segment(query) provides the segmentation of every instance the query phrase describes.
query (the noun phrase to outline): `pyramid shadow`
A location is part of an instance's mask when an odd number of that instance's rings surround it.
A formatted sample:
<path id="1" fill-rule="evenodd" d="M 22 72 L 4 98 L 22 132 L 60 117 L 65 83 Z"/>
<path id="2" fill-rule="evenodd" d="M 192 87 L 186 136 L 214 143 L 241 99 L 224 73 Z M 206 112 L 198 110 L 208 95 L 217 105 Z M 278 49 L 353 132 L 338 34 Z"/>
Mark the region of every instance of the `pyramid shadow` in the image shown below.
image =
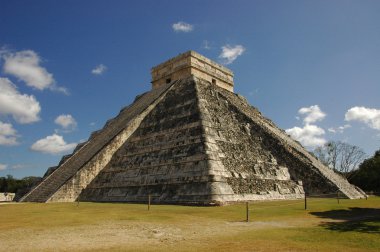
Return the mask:
<path id="1" fill-rule="evenodd" d="M 333 210 L 322 212 L 311 212 L 311 214 L 320 218 L 331 219 L 334 221 L 329 221 L 323 222 L 319 225 L 329 230 L 341 232 L 347 232 L 352 231 L 364 233 L 380 234 L 380 209 L 376 208 L 360 208 L 356 207 L 354 208 L 345 209 L 339 210 Z"/>

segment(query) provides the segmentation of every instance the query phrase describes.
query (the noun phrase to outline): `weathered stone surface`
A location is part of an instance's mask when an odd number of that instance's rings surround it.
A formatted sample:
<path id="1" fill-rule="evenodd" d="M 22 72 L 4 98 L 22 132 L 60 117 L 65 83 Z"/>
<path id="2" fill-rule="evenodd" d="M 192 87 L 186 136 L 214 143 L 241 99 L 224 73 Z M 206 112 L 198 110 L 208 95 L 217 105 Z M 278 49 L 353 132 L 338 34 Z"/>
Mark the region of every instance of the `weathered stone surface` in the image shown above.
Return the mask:
<path id="1" fill-rule="evenodd" d="M 195 203 L 199 202 L 210 203 L 210 194 L 208 188 L 213 180 L 208 176 L 207 157 L 203 139 L 204 139 L 197 98 L 195 83 L 192 79 L 178 81 L 161 101 L 142 122 L 140 126 L 115 154 L 109 163 L 83 192 L 80 196 L 81 200 L 122 201 L 147 201 L 148 194 L 152 194 L 152 200 L 169 203 Z"/>
<path id="2" fill-rule="evenodd" d="M 257 137 L 255 141 L 260 141 L 264 150 L 270 150 L 271 155 L 275 158 L 277 163 L 284 167 L 287 167 L 292 180 L 303 182 L 303 187 L 308 194 L 316 194 L 333 193 L 339 190 L 349 198 L 362 198 L 366 196 L 353 185 L 349 184 L 347 180 L 341 176 L 333 172 L 332 170 L 325 166 L 313 156 L 297 142 L 292 139 L 282 130 L 275 126 L 273 122 L 262 116 L 258 110 L 249 105 L 246 101 L 235 94 L 216 87 L 210 89 L 218 91 L 219 95 L 228 101 L 230 111 L 239 111 L 240 118 L 244 118 L 243 124 L 244 128 L 249 122 L 250 134 Z"/>
<path id="3" fill-rule="evenodd" d="M 52 202 L 63 201 L 99 201 L 146 202 L 149 194 L 153 202 L 177 204 L 202 204 L 209 205 L 250 200 L 293 199 L 304 197 L 304 193 L 315 194 L 335 193 L 338 189 L 349 198 L 358 198 L 366 196 L 341 177 L 323 165 L 303 148 L 300 144 L 293 140 L 266 118 L 255 108 L 249 105 L 246 99 L 229 91 L 225 87 L 216 85 L 207 79 L 191 76 L 166 84 L 160 84 L 151 91 L 136 97 L 134 103 L 121 110 L 118 116 L 108 121 L 102 130 L 93 133 L 87 142 L 76 148 L 72 154 L 63 157 L 57 168 L 51 170 L 51 174 L 44 178 L 43 182 L 23 198 L 24 201 Z M 165 73 L 157 76 L 162 79 Z"/>
<path id="4" fill-rule="evenodd" d="M 15 197 L 15 193 L 0 192 L 0 202 L 9 202 L 13 201 L 13 200 Z"/>
<path id="5" fill-rule="evenodd" d="M 233 92 L 233 72 L 227 68 L 197 53 L 193 51 L 188 51 L 177 56 L 152 68 L 151 72 L 152 78 L 152 87 L 153 89 L 172 81 L 186 78 L 193 76 L 203 79 L 227 90 Z"/>
<path id="6" fill-rule="evenodd" d="M 21 201 L 25 201 L 44 202 L 49 201 L 52 195 L 56 193 L 63 185 L 67 186 L 68 181 L 72 182 L 71 178 L 75 177 L 80 169 L 94 158 L 98 157 L 98 152 L 101 152 L 103 148 L 110 144 L 114 138 L 118 136 L 125 129 L 141 120 L 141 116 L 153 104 L 157 104 L 157 100 L 170 88 L 172 84 L 168 84 L 147 93 L 131 105 L 121 110 L 118 116 L 108 122 L 103 129 L 92 134 L 87 142 L 76 148 L 72 155 L 68 158 L 64 157 L 61 161 L 59 166 L 37 186 L 22 198 Z M 83 187 L 83 184 L 78 185 L 75 183 L 72 185 L 78 189 L 72 189 L 71 192 L 78 192 L 79 188 Z M 67 201 L 68 199 L 60 198 L 60 201 Z M 91 181 L 86 181 L 86 185 Z M 70 201 L 74 196 L 70 196 Z M 104 167 L 98 167 L 99 170 Z M 112 155 L 112 153 L 107 154 Z"/>

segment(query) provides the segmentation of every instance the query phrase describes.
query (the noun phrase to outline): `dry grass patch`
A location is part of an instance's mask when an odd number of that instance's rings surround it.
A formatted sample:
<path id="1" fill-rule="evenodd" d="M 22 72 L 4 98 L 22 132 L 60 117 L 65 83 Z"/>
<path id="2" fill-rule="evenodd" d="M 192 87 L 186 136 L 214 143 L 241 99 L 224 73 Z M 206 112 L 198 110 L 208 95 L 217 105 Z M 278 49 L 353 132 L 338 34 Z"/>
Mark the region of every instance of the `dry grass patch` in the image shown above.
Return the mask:
<path id="1" fill-rule="evenodd" d="M 221 207 L 202 207 L 153 205 L 149 212 L 146 205 L 138 204 L 81 203 L 77 207 L 76 203 L 22 204 L 0 204 L 0 251 L 130 251 L 140 250 L 145 251 L 208 251 L 212 250 L 225 251 L 353 251 L 380 251 L 380 197 L 372 197 L 367 200 L 341 200 L 339 205 L 335 199 L 310 199 L 308 210 L 303 210 L 303 201 L 286 201 L 258 202 L 250 204 L 251 222 L 245 223 L 245 205 L 241 204 Z"/>

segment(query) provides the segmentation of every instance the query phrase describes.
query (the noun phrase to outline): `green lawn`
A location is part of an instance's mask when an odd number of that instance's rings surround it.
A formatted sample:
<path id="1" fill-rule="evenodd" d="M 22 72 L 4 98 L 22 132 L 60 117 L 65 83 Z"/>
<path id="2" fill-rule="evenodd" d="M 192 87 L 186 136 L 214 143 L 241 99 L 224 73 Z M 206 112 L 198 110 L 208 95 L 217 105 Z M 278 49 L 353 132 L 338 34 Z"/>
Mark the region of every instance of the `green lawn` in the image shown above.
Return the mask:
<path id="1" fill-rule="evenodd" d="M 304 201 L 288 201 L 256 202 L 250 204 L 250 223 L 245 222 L 245 204 L 241 204 L 219 207 L 202 207 L 159 205 L 152 205 L 149 212 L 146 205 L 138 204 L 80 203 L 78 207 L 76 203 L 22 204 L 0 204 L 0 251 L 47 251 L 56 250 L 79 251 L 102 251 L 106 250 L 121 251 L 132 250 L 165 251 L 169 250 L 184 251 L 327 251 L 380 251 L 380 197 L 371 197 L 367 200 L 340 200 L 340 204 L 334 199 L 308 199 L 308 210 L 304 210 Z"/>

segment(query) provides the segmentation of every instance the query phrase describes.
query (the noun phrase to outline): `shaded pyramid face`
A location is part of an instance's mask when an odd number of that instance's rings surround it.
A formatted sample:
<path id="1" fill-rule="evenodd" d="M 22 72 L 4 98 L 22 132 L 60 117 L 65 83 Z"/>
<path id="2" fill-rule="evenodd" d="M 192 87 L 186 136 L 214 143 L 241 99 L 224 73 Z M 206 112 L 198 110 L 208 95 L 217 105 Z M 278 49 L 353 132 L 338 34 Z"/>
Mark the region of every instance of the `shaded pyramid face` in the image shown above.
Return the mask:
<path id="1" fill-rule="evenodd" d="M 178 204 L 218 204 L 246 200 L 293 199 L 304 197 L 304 191 L 311 194 L 333 193 L 339 190 L 349 198 L 359 198 L 364 196 L 361 192 L 319 162 L 298 143 L 288 137 L 285 132 L 279 129 L 269 120 L 263 117 L 258 110 L 250 106 L 244 98 L 196 77 L 190 77 L 172 83 L 140 96 L 133 104 L 125 109 L 99 132 L 91 137 L 89 141 L 64 162 L 36 188 L 24 197 L 24 201 L 73 201 L 77 199 L 85 201 L 99 201 L 146 202 L 149 194 L 153 202 Z"/>

